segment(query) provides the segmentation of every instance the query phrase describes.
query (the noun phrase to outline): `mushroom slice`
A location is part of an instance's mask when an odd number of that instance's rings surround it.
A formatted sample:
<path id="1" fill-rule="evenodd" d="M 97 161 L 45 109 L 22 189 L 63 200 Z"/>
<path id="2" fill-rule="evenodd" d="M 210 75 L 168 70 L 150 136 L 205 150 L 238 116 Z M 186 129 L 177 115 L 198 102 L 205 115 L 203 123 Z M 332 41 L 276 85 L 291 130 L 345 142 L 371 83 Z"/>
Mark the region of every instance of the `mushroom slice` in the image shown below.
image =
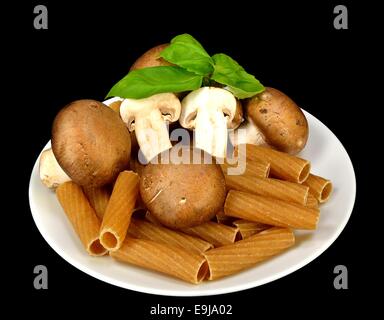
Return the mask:
<path id="1" fill-rule="evenodd" d="M 125 99 L 120 106 L 120 113 L 121 117 L 128 127 L 129 131 L 135 131 L 136 137 L 141 151 L 147 160 L 149 161 L 160 153 L 172 147 L 168 133 L 167 122 L 173 122 L 178 120 L 181 112 L 181 105 L 179 100 L 174 93 L 163 93 L 140 99 Z"/>
<path id="2" fill-rule="evenodd" d="M 53 189 L 57 188 L 61 184 L 71 180 L 69 176 L 62 169 L 56 159 L 51 148 L 46 150 L 44 150 L 40 156 L 39 164 L 39 168 L 40 178 L 43 184 L 49 188 Z"/>
<path id="3" fill-rule="evenodd" d="M 241 108 L 232 93 L 224 89 L 215 87 L 203 87 L 188 94 L 182 101 L 182 109 L 179 121 L 184 128 L 195 129 L 195 147 L 203 150 L 216 157 L 224 158 L 226 154 L 227 142 L 227 128 L 236 128 L 242 120 L 242 116 L 238 114 L 241 112 Z"/>

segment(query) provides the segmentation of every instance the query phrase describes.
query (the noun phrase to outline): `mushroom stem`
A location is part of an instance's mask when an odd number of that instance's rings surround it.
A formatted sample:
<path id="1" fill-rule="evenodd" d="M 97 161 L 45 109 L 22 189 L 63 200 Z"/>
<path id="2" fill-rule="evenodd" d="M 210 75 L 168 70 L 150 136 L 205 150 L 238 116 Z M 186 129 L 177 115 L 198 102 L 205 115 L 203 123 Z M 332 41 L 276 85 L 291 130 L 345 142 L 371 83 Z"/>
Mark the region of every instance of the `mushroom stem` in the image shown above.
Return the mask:
<path id="1" fill-rule="evenodd" d="M 221 88 L 213 87 L 203 87 L 189 93 L 182 101 L 182 109 L 179 121 L 184 128 L 195 129 L 195 139 L 194 146 L 205 151 L 215 157 L 222 158 L 226 156 L 228 136 L 227 133 L 227 128 L 235 128 L 240 124 L 242 117 L 241 104 L 239 104 L 233 94 L 228 91 Z"/>
<path id="2" fill-rule="evenodd" d="M 250 118 L 248 121 L 242 123 L 236 130 L 232 130 L 229 134 L 229 138 L 231 142 L 231 144 L 235 146 L 241 144 L 267 145 L 268 145 L 266 141 L 265 137 L 259 129 Z"/>
<path id="3" fill-rule="evenodd" d="M 210 110 L 202 108 L 196 115 L 195 124 L 195 147 L 203 150 L 217 157 L 222 158 L 226 157 L 227 143 L 227 120 L 224 115 L 222 111 L 218 110 Z"/>
<path id="4" fill-rule="evenodd" d="M 137 140 L 141 151 L 147 160 L 149 161 L 157 155 L 162 152 L 172 147 L 169 137 L 167 125 L 162 116 L 161 112 L 155 108 L 154 110 L 144 116 L 140 116 L 136 117 L 135 124 L 135 131 Z"/>
<path id="5" fill-rule="evenodd" d="M 49 188 L 56 189 L 59 185 L 63 183 L 71 180 L 69 176 L 65 173 L 58 163 L 53 153 L 52 149 L 48 149 L 43 151 L 40 157 L 39 164 L 39 168 L 40 178 L 43 184 Z"/>

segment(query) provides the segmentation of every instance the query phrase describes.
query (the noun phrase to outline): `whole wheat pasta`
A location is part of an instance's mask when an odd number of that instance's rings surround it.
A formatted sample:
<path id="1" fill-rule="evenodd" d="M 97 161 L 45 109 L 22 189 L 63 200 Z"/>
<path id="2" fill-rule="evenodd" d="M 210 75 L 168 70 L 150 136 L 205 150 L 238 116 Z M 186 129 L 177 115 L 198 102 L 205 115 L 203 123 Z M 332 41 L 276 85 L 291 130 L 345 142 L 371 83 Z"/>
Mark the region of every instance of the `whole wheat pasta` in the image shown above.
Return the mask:
<path id="1" fill-rule="evenodd" d="M 128 234 L 133 237 L 141 239 L 145 239 L 154 241 L 160 243 L 176 246 L 199 253 L 206 251 L 214 247 L 213 245 L 199 238 L 194 237 L 181 232 L 176 231 L 168 229 L 169 228 L 159 226 L 143 220 L 131 219 L 130 225 L 128 229 Z"/>
<path id="2" fill-rule="evenodd" d="M 241 219 L 240 219 L 238 220 L 233 221 L 233 225 L 237 227 L 241 236 L 242 239 L 246 239 L 255 234 L 270 228 L 272 226 L 257 222 L 253 222 Z"/>
<path id="3" fill-rule="evenodd" d="M 128 236 L 119 250 L 109 253 L 113 258 L 128 263 L 173 276 L 188 282 L 195 284 L 200 283 L 206 276 L 208 269 L 205 258 L 200 254 L 186 250 L 176 246 L 171 246 L 149 240 L 129 238 Z"/>
<path id="4" fill-rule="evenodd" d="M 225 214 L 231 216 L 255 222 L 259 222 L 273 226 L 288 227 L 296 229 L 316 229 L 319 217 L 319 210 L 315 208 L 310 208 L 293 203 L 243 192 L 232 190 L 228 194 L 225 202 L 224 209 Z"/>
<path id="5" fill-rule="evenodd" d="M 212 244 L 216 247 L 227 245 L 233 243 L 238 239 L 239 235 L 239 230 L 236 228 L 210 221 L 193 227 L 183 229 L 182 231 L 190 235 L 198 237 Z"/>
<path id="6" fill-rule="evenodd" d="M 248 176 L 235 176 L 225 175 L 227 189 L 232 189 L 242 191 L 274 198 L 286 201 L 291 201 L 302 205 L 306 205 L 309 187 L 296 183 L 269 178 L 264 178 Z"/>
<path id="7" fill-rule="evenodd" d="M 319 176 L 312 174 L 310 174 L 307 179 L 303 182 L 303 184 L 309 187 L 310 191 L 319 202 L 322 203 L 326 202 L 330 197 L 333 187 L 331 181 Z"/>
<path id="8" fill-rule="evenodd" d="M 115 183 L 110 200 L 105 212 L 100 230 L 100 243 L 106 248 L 111 251 L 117 250 L 122 244 L 126 235 L 138 193 L 138 189 L 139 179 L 137 174 L 131 171 L 122 171 L 119 175 Z"/>
<path id="9" fill-rule="evenodd" d="M 317 199 L 312 195 L 313 194 L 309 192 L 308 194 L 306 206 L 312 208 L 319 208 L 319 203 Z"/>
<path id="10" fill-rule="evenodd" d="M 247 144 L 245 149 L 246 151 L 246 158 L 253 160 L 261 160 L 270 163 L 270 173 L 275 177 L 294 182 L 301 183 L 306 180 L 309 174 L 311 166 L 309 161 L 303 159 L 295 156 L 290 155 L 286 153 L 274 150 L 270 148 Z M 237 147 L 236 152 L 242 149 Z"/>
<path id="11" fill-rule="evenodd" d="M 203 254 L 208 262 L 209 270 L 208 280 L 214 280 L 226 276 L 231 275 L 248 268 L 277 254 L 290 247 L 294 244 L 295 240 L 293 232 L 289 229 L 283 228 L 278 228 L 274 227 L 252 236 L 244 240 L 239 241 L 233 244 L 209 250 Z"/>
<path id="12" fill-rule="evenodd" d="M 99 243 L 99 234 L 100 222 L 94 210 L 89 203 L 80 186 L 71 181 L 61 184 L 56 190 L 56 195 L 63 209 L 86 250 L 91 255 L 98 256 L 106 254 L 107 250 Z"/>
<path id="13" fill-rule="evenodd" d="M 242 175 L 251 176 L 264 177 L 268 177 L 270 169 L 270 164 L 267 162 L 259 160 L 260 161 L 256 161 L 248 159 L 247 161 L 246 159 L 246 165 L 244 173 L 242 173 Z M 226 163 L 220 164 L 220 165 L 224 174 L 228 174 L 230 173 L 229 168 L 236 168 L 238 164 L 229 164 L 225 162 Z"/>
<path id="14" fill-rule="evenodd" d="M 111 193 L 108 187 L 90 188 L 84 188 L 83 186 L 83 190 L 86 195 L 88 200 L 95 211 L 100 220 L 101 219 L 102 219 L 104 215 Z"/>

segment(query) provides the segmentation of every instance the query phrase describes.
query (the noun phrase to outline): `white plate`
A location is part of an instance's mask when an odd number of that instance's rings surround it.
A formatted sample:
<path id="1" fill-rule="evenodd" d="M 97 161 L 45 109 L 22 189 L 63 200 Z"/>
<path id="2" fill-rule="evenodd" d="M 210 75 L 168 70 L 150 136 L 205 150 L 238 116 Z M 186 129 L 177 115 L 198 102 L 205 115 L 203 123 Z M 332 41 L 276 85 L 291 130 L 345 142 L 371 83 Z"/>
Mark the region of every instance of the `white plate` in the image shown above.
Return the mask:
<path id="1" fill-rule="evenodd" d="M 51 247 L 63 258 L 75 267 L 96 278 L 114 285 L 137 291 L 154 294 L 178 296 L 193 296 L 221 294 L 238 291 L 258 286 L 276 280 L 297 270 L 309 263 L 326 250 L 337 238 L 345 226 L 351 214 L 355 200 L 356 184 L 354 170 L 350 159 L 344 147 L 333 133 L 323 124 L 309 113 L 305 112 L 310 128 L 310 137 L 302 157 L 311 160 L 313 172 L 320 175 L 331 179 L 334 185 L 334 190 L 330 201 L 321 206 L 321 215 L 318 228 L 315 232 L 301 231 L 295 232 L 297 239 L 295 246 L 287 251 L 273 258 L 239 274 L 215 281 L 205 282 L 199 285 L 192 285 L 155 272 L 117 262 L 108 256 L 102 257 L 90 257 L 85 251 L 56 199 L 55 194 L 44 186 L 40 181 L 38 171 L 38 158 L 31 174 L 29 190 L 30 206 L 34 220 L 40 232 Z M 51 146 L 49 141 L 45 148 Z"/>

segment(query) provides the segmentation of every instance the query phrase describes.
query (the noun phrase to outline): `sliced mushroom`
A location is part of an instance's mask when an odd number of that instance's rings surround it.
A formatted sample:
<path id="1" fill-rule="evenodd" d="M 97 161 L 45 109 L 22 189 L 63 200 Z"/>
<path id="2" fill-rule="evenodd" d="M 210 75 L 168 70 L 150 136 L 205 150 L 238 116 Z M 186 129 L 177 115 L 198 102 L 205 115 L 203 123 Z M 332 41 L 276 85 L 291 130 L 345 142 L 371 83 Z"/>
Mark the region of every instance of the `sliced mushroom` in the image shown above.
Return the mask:
<path id="1" fill-rule="evenodd" d="M 141 99 L 125 99 L 120 106 L 120 113 L 121 117 L 126 124 L 130 132 L 135 131 L 138 144 L 145 158 L 149 161 L 160 153 L 172 147 L 168 133 L 167 122 L 173 122 L 179 119 L 181 108 L 180 100 L 172 93 L 162 93 Z"/>
<path id="2" fill-rule="evenodd" d="M 182 109 L 179 121 L 184 128 L 195 129 L 195 142 L 194 146 L 207 152 L 216 157 L 224 158 L 226 154 L 227 142 L 227 128 L 237 128 L 243 120 L 242 117 L 241 106 L 231 92 L 224 89 L 215 87 L 202 87 L 188 94 L 182 101 Z"/>

